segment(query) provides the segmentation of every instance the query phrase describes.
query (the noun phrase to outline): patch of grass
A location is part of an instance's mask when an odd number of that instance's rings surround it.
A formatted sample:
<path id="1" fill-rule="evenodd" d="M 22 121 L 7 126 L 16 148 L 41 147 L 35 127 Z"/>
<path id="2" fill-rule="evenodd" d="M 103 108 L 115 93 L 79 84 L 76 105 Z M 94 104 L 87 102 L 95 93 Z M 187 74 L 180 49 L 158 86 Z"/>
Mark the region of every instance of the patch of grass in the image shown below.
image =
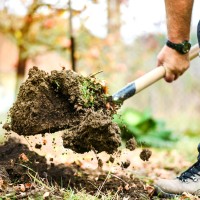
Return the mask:
<path id="1" fill-rule="evenodd" d="M 86 80 L 82 83 L 81 91 L 82 95 L 82 97 L 84 102 L 84 106 L 89 107 L 93 107 L 94 103 L 94 98 L 93 94 L 94 96 L 94 92 L 91 88 L 91 84 L 92 86 L 91 82 L 90 82 Z"/>
<path id="2" fill-rule="evenodd" d="M 98 94 L 100 94 L 103 88 L 102 87 L 102 86 L 98 80 L 89 78 L 87 78 L 83 80 L 81 84 L 81 94 L 82 94 L 81 96 L 84 103 L 85 108 L 94 107 L 95 101 L 97 101 L 100 99 L 97 99 Z M 106 99 L 106 94 L 105 97 Z"/>
<path id="3" fill-rule="evenodd" d="M 52 84 L 54 88 L 54 89 L 57 93 L 60 89 L 60 85 L 58 81 L 56 80 L 54 80 L 54 82 Z"/>
<path id="4" fill-rule="evenodd" d="M 79 190 L 76 194 L 73 190 L 66 190 L 66 192 L 64 194 L 64 200 L 96 200 L 100 199 L 96 197 L 86 193 L 84 190 L 80 191 Z"/>
<path id="5" fill-rule="evenodd" d="M 0 200 L 15 199 L 20 199 L 25 198 L 29 200 L 42 200 L 46 199 L 51 200 L 59 199 L 66 200 L 100 200 L 98 199 L 105 200 L 112 200 L 116 199 L 116 195 L 111 195 L 108 193 L 104 194 L 100 190 L 98 194 L 92 195 L 88 193 L 83 189 L 79 191 L 69 188 L 63 188 L 58 185 L 54 183 L 50 183 L 47 179 L 43 178 L 40 177 L 37 172 L 23 164 L 19 164 L 28 169 L 27 175 L 30 177 L 30 188 L 25 190 L 25 191 L 22 191 L 23 188 L 25 189 L 25 185 L 24 184 L 20 184 L 14 185 L 9 188 L 9 194 L 8 192 L 2 193 L 0 195 Z M 24 187 L 21 187 L 21 185 L 24 185 Z"/>

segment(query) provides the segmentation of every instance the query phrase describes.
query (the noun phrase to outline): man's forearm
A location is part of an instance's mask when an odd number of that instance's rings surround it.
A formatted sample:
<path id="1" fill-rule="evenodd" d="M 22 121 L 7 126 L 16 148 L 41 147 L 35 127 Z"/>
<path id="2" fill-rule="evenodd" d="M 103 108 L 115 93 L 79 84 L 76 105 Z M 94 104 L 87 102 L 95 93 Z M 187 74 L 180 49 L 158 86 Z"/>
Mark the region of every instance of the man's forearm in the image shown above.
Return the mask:
<path id="1" fill-rule="evenodd" d="M 168 38 L 171 42 L 178 43 L 182 42 L 185 40 L 189 40 L 190 34 L 190 29 L 191 19 L 193 4 L 193 0 L 165 0 L 166 14 L 167 22 Z"/>

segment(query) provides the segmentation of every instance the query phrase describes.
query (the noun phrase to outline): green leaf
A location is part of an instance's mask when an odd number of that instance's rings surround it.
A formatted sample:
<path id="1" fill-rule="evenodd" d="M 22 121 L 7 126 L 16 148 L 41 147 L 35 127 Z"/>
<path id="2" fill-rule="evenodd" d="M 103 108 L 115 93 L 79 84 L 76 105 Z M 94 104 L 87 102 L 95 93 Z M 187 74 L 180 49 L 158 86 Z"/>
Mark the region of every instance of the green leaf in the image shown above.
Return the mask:
<path id="1" fill-rule="evenodd" d="M 114 120 L 119 126 L 121 130 L 121 133 L 122 139 L 127 140 L 131 138 L 131 137 L 135 137 L 137 141 L 137 142 L 142 143 L 142 144 L 147 146 L 162 147 L 169 147 L 173 144 L 178 140 L 178 137 L 173 134 L 171 130 L 167 129 L 166 130 L 166 125 L 164 121 L 153 118 L 152 114 L 148 111 L 142 112 L 137 111 L 131 108 L 128 108 L 123 111 L 122 111 L 120 115 L 115 115 Z"/>

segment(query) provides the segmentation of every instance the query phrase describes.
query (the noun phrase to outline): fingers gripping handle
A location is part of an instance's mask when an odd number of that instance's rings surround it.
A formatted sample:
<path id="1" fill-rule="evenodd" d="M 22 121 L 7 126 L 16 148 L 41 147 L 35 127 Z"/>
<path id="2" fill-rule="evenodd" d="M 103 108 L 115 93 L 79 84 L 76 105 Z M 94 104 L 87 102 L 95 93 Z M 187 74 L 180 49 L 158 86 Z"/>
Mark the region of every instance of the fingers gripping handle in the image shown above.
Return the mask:
<path id="1" fill-rule="evenodd" d="M 130 83 L 112 96 L 112 100 L 115 101 L 120 101 L 122 102 L 135 94 L 141 91 L 147 87 L 151 85 L 164 77 L 166 73 L 166 69 L 162 66 L 160 66 L 143 75 L 143 76 Z M 189 58 L 191 60 L 198 56 L 200 49 L 198 44 L 197 44 L 193 46 L 192 47 L 190 51 Z"/>
<path id="2" fill-rule="evenodd" d="M 161 66 L 154 69 L 140 77 L 133 82 L 130 83 L 119 91 L 112 96 L 113 101 L 118 101 L 122 102 L 130 97 L 144 89 L 149 86 L 161 79 L 165 76 L 166 71 L 164 67 L 162 66 Z"/>
<path id="3" fill-rule="evenodd" d="M 166 70 L 164 66 L 159 66 L 141 77 L 134 81 L 136 86 L 136 90 L 135 94 L 139 92 L 149 86 L 156 82 L 165 76 L 166 72 Z M 199 52 L 199 48 L 197 43 L 196 45 L 192 46 L 192 47 L 189 54 L 189 59 L 191 60 L 198 56 Z"/>

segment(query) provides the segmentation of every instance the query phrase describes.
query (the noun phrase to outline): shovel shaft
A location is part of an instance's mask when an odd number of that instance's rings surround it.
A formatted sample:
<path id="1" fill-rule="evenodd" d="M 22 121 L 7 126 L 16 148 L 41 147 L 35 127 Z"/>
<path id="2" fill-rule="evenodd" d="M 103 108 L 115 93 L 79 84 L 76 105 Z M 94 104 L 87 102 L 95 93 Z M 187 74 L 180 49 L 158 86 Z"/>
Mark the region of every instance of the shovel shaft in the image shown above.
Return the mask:
<path id="1" fill-rule="evenodd" d="M 149 72 L 140 77 L 134 81 L 129 83 L 123 88 L 117 92 L 113 95 L 112 96 L 112 100 L 116 102 L 118 102 L 116 101 L 122 102 L 127 99 L 139 92 L 156 82 L 164 77 L 166 72 L 165 68 L 162 66 L 158 66 L 160 67 L 155 68 Z M 190 60 L 191 60 L 198 56 L 200 50 L 198 44 L 192 46 L 189 56 Z"/>

